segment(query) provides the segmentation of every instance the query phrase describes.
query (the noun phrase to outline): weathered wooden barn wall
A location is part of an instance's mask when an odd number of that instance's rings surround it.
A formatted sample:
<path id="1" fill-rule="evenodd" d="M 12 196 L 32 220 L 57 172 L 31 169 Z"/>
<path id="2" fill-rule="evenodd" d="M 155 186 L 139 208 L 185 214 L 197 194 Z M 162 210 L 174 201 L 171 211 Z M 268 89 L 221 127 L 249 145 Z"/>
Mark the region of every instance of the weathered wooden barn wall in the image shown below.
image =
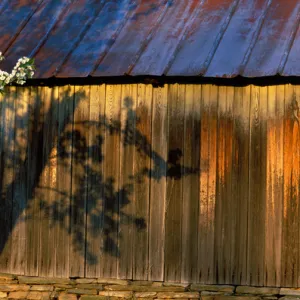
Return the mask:
<path id="1" fill-rule="evenodd" d="M 300 286 L 300 232 L 299 228 L 300 150 L 299 107 L 300 87 L 291 85 L 232 87 L 209 85 L 193 85 L 173 84 L 156 88 L 145 84 L 103 85 L 96 86 L 81 86 L 9 88 L 1 99 L 0 164 L 1 179 L 0 226 L 0 272 L 45 276 L 115 277 L 122 278 L 163 281 L 244 284 L 262 286 Z"/>

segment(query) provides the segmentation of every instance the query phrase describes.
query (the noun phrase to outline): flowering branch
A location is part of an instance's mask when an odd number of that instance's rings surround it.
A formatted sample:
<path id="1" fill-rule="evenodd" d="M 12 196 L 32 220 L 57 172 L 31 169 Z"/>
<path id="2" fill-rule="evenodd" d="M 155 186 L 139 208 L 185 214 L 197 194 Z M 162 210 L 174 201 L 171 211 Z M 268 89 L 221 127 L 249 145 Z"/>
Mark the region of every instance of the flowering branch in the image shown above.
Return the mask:
<path id="1" fill-rule="evenodd" d="M 26 81 L 26 79 L 31 78 L 33 77 L 35 68 L 34 65 L 34 58 L 23 57 L 19 59 L 17 63 L 14 67 L 11 73 L 10 73 L 0 70 L 0 93 L 3 93 L 4 89 L 5 86 L 15 82 L 18 84 L 23 85 Z M 0 52 L 0 62 L 4 60 L 4 55 L 3 57 L 2 52 Z"/>

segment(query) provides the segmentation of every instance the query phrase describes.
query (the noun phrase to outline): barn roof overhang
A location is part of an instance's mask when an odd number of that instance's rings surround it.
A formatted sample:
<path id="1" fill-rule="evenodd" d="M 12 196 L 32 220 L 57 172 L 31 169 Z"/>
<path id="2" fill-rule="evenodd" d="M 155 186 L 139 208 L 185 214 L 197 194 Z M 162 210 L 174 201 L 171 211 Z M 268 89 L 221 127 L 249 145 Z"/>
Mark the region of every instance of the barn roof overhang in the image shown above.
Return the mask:
<path id="1" fill-rule="evenodd" d="M 143 81 L 158 84 L 165 82 L 210 82 L 226 84 L 242 84 L 270 82 L 297 82 L 300 75 L 300 1 L 272 0 L 136 0 L 67 0 L 63 1 L 45 0 L 1 0 L 0 5 L 0 49 L 7 59 L 1 65 L 1 69 L 10 70 L 20 56 L 34 56 L 37 68 L 34 80 L 30 84 L 77 82 L 84 84 L 88 82 L 139 82 Z"/>
<path id="2" fill-rule="evenodd" d="M 250 85 L 263 86 L 269 86 L 289 84 L 300 85 L 300 77 L 294 76 L 285 77 L 281 76 L 273 76 L 249 78 L 239 76 L 232 78 L 199 77 L 183 77 L 175 76 L 177 77 L 155 76 L 137 76 L 133 77 L 129 76 L 120 76 L 116 77 L 102 77 L 72 78 L 58 78 L 54 77 L 45 79 L 34 79 L 28 80 L 25 86 L 51 86 L 78 85 L 83 85 L 81 86 L 89 85 L 112 84 L 129 84 L 134 83 L 151 84 L 155 87 L 159 87 L 165 84 L 211 84 L 221 86 L 232 86 L 241 87 Z"/>

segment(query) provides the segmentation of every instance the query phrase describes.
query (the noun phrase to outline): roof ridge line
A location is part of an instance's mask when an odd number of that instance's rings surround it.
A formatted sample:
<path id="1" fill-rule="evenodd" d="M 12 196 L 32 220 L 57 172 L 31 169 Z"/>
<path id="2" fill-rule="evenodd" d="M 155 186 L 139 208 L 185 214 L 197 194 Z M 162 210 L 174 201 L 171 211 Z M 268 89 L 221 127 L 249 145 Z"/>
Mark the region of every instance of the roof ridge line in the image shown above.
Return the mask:
<path id="1" fill-rule="evenodd" d="M 272 0 L 267 0 L 267 2 L 265 10 L 262 14 L 257 26 L 257 29 L 253 36 L 252 40 L 244 57 L 238 72 L 242 77 L 244 72 L 244 71 L 249 60 L 252 52 L 254 48 L 257 41 L 259 35 L 262 29 L 263 25 L 265 21 L 265 18 L 272 3 Z"/>

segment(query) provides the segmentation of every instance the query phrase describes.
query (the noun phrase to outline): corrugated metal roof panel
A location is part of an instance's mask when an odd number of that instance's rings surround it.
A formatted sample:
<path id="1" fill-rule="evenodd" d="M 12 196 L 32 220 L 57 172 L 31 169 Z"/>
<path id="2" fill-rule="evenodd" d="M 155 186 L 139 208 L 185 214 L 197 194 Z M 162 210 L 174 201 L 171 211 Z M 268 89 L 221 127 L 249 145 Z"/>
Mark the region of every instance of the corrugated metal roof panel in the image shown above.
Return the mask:
<path id="1" fill-rule="evenodd" d="M 134 1 L 134 3 L 129 10 L 132 10 L 127 21 L 110 49 L 99 65 L 96 71 L 91 75 L 96 76 L 115 76 L 129 74 L 130 69 L 135 63 L 140 54 L 144 49 L 147 40 L 151 34 L 153 29 L 159 21 L 160 18 L 164 13 L 166 9 L 166 0 L 157 0 L 155 1 Z"/>
<path id="2" fill-rule="evenodd" d="M 118 1 L 108 1 L 95 19 L 93 23 L 84 36 L 82 40 L 70 55 L 68 59 L 62 67 L 57 76 L 60 77 L 85 77 L 92 73 L 93 71 L 99 64 L 115 41 L 118 34 L 124 25 L 125 22 L 130 11 L 129 6 L 131 1 L 127 0 L 122 2 Z"/>
<path id="3" fill-rule="evenodd" d="M 300 27 L 298 27 L 298 29 L 287 59 L 282 75 L 287 76 L 292 76 L 290 75 L 296 76 L 300 76 L 300 54 L 299 56 L 300 50 Z"/>
<path id="4" fill-rule="evenodd" d="M 37 72 L 36 71 L 36 76 L 40 78 L 47 78 L 56 75 L 59 71 L 61 66 L 80 41 L 81 38 L 90 24 L 97 15 L 103 6 L 103 1 L 95 0 L 80 0 L 72 2 L 66 10 L 59 21 L 51 32 L 48 38 L 35 55 Z"/>
<path id="5" fill-rule="evenodd" d="M 60 77 L 115 76 L 129 75 L 184 76 L 229 77 L 240 75 L 247 77 L 258 77 L 280 74 L 286 76 L 300 76 L 300 32 L 299 28 L 300 12 L 300 2 L 281 0 L 196 0 L 69 0 L 64 1 L 52 0 L 1 0 L 0 5 L 0 51 L 4 52 L 6 59 L 0 67 L 10 70 L 19 57 L 24 55 L 35 57 L 37 69 L 36 78 Z"/>
<path id="6" fill-rule="evenodd" d="M 49 1 L 41 4 L 28 22 L 24 28 L 16 38 L 13 43 L 5 53 L 5 68 L 8 70 L 12 68 L 16 62 L 17 58 L 24 56 L 34 55 L 40 48 L 47 39 L 51 31 L 58 20 L 63 11 L 67 7 L 68 1 Z M 0 18 L 1 21 L 1 15 Z"/>
<path id="7" fill-rule="evenodd" d="M 195 76 L 204 74 L 210 59 L 216 49 L 219 40 L 226 29 L 226 25 L 236 4 L 236 1 L 230 0 L 211 0 L 209 1 L 204 1 L 202 8 L 189 29 L 185 39 L 182 44 L 169 70 L 167 75 L 178 76 Z"/>
<path id="8" fill-rule="evenodd" d="M 175 5 L 168 5 L 165 13 L 161 21 L 156 27 L 152 37 L 143 51 L 132 70 L 131 75 L 149 75 L 164 74 L 167 67 L 172 60 L 173 57 L 176 56 L 176 50 L 179 45 L 182 38 L 192 19 L 196 9 L 200 2 L 197 0 L 191 0 L 186 2 L 182 1 Z"/>
<path id="9" fill-rule="evenodd" d="M 246 57 L 255 41 L 256 35 L 264 19 L 264 14 L 266 10 L 269 0 L 255 0 L 251 1 L 247 0 L 242 0 L 237 7 L 215 53 L 206 73 L 205 76 L 225 77 L 228 73 L 234 76 L 239 75 L 241 72 L 245 63 Z"/>
<path id="10" fill-rule="evenodd" d="M 20 33 L 25 28 L 41 1 L 42 0 L 34 0 L 30 1 L 22 0 L 13 0 L 4 4 L 2 8 L 2 12 L 0 16 L 0 46 L 1 52 L 5 53 Z"/>
<path id="11" fill-rule="evenodd" d="M 260 76 L 261 70 L 265 76 L 273 75 L 281 72 L 281 64 L 285 64 L 285 57 L 290 48 L 290 44 L 299 25 L 299 15 L 300 1 L 275 0 L 270 4 L 261 29 L 254 47 L 249 58 L 248 62 L 242 75 L 249 77 L 255 77 Z"/>

